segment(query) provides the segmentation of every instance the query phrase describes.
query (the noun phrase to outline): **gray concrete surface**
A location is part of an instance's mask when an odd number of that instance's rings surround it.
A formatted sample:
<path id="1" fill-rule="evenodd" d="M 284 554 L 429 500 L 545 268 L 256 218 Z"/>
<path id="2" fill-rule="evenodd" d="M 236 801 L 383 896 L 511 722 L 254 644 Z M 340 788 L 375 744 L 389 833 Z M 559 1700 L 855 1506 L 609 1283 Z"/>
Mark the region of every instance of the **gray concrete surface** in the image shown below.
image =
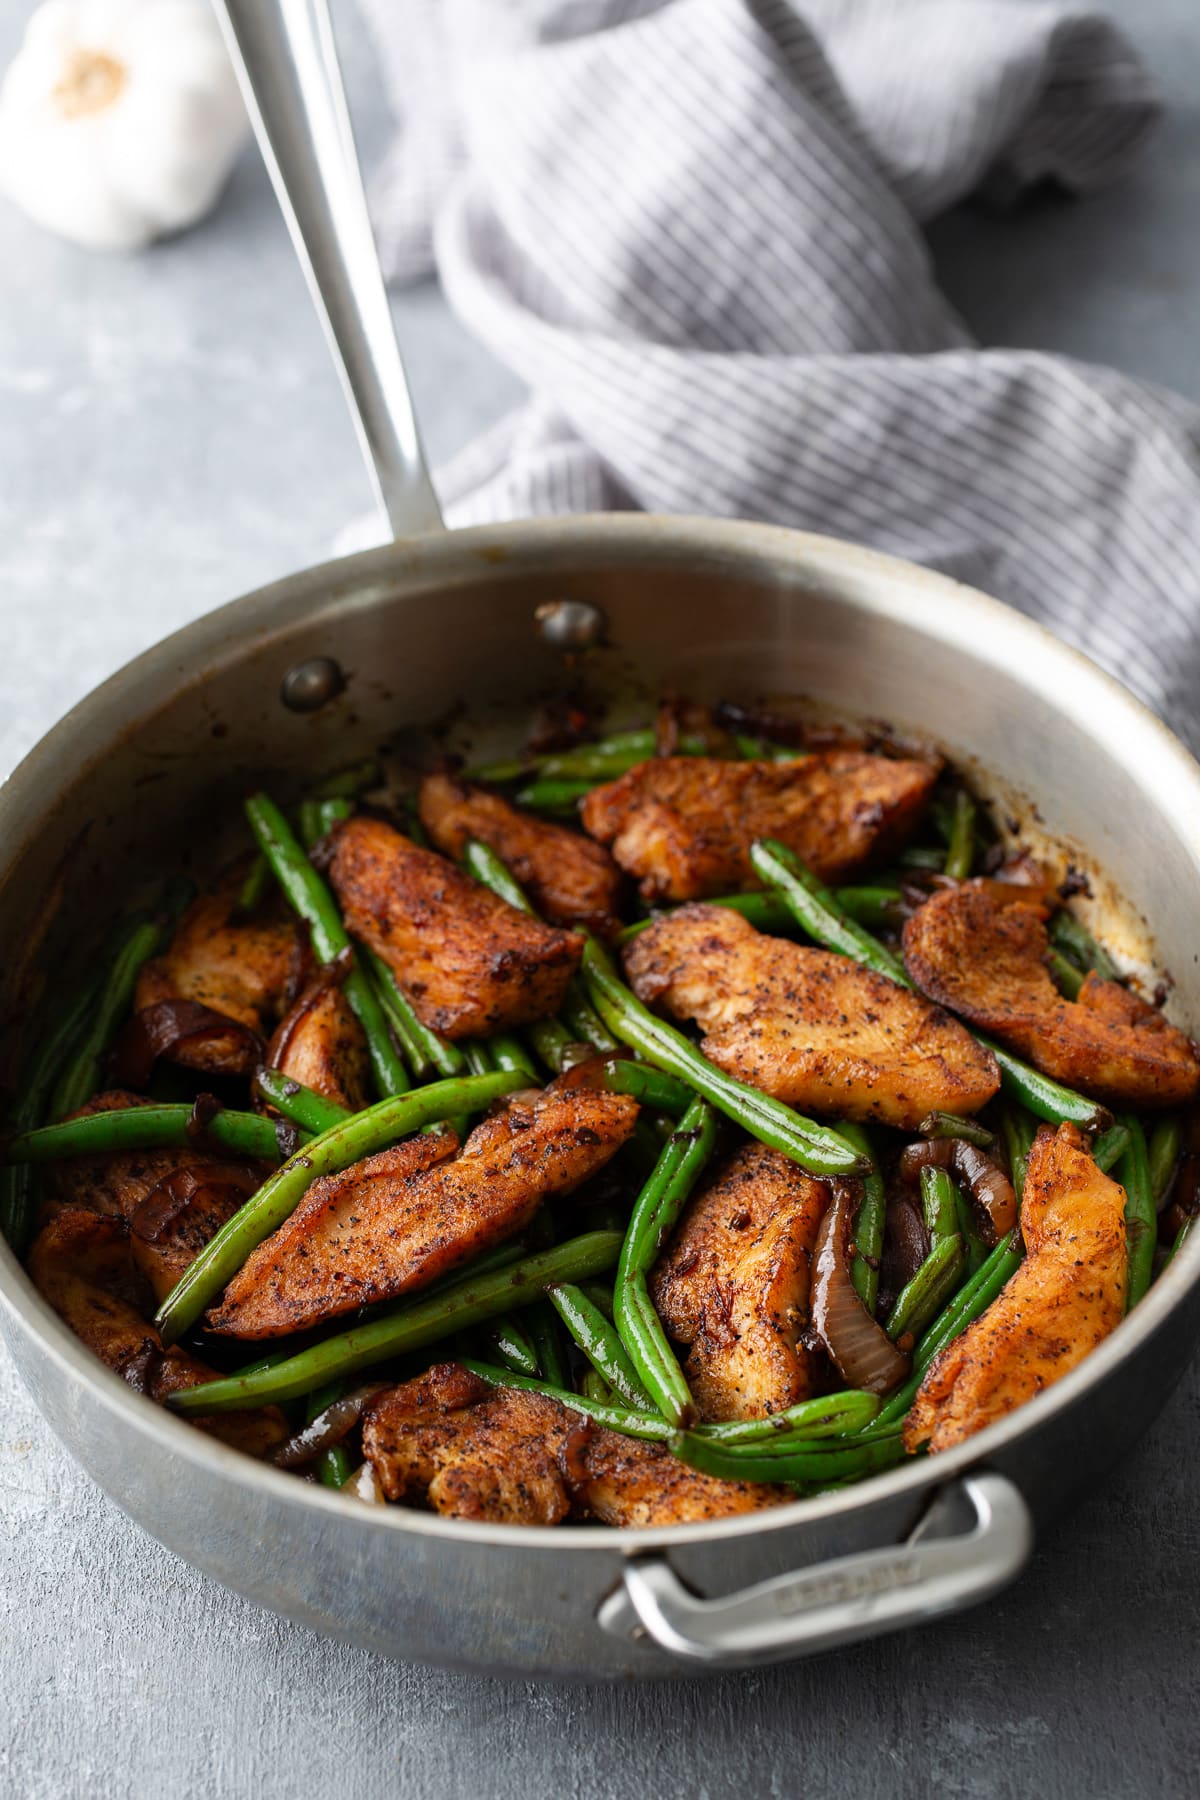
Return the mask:
<path id="1" fill-rule="evenodd" d="M 1194 1692 L 1200 1372 L 1193 1372 L 1128 1466 L 1040 1548 L 1026 1578 L 983 1611 L 939 1627 L 784 1671 L 642 1692 L 571 1691 L 484 1681 L 384 1663 L 290 1627 L 225 1593 L 156 1546 L 104 1499 L 61 1452 L 0 1358 L 0 1794 L 36 1800 L 137 1796 L 513 1797 L 778 1796 L 1133 1796 L 1194 1794 L 1199 1741 Z M 248 157 L 215 217 L 194 233 L 133 261 L 94 258 L 54 242 L 0 208 L 0 770 L 9 767 L 70 702 L 155 636 L 236 592 L 324 553 L 339 529 L 368 503 L 349 425 L 260 168 Z M 1155 149 L 1124 187 L 1081 206 L 1047 203 L 1012 219 L 962 213 L 937 225 L 933 240 L 947 287 L 985 341 L 1035 344 L 1109 361 L 1200 397 L 1200 18 L 1193 0 L 1121 0 L 1108 9 L 1123 18 L 1161 78 L 1171 110 Z M 398 297 L 397 309 L 434 455 L 447 454 L 510 404 L 517 386 L 462 334 L 429 288 Z M 368 49 L 351 14 L 344 21 L 349 82 L 368 157 L 387 127 Z M 0 63 L 11 53 L 27 6 L 0 0 Z"/>

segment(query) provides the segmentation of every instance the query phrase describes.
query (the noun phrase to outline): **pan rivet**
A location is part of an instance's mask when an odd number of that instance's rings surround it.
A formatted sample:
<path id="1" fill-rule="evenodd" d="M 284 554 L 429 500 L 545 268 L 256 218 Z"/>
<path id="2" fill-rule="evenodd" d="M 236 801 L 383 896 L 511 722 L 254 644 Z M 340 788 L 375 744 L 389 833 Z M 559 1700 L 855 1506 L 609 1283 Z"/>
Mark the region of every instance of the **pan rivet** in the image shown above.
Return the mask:
<path id="1" fill-rule="evenodd" d="M 318 710 L 340 693 L 345 688 L 345 679 L 339 663 L 331 657 L 317 656 L 296 665 L 284 676 L 281 686 L 280 695 L 283 706 L 297 712 L 312 712 Z"/>
<path id="2" fill-rule="evenodd" d="M 563 650 L 582 650 L 601 644 L 606 636 L 607 620 L 601 608 L 592 602 L 580 600 L 559 600 L 542 604 L 536 609 L 535 617 L 543 640 L 552 647 Z"/>

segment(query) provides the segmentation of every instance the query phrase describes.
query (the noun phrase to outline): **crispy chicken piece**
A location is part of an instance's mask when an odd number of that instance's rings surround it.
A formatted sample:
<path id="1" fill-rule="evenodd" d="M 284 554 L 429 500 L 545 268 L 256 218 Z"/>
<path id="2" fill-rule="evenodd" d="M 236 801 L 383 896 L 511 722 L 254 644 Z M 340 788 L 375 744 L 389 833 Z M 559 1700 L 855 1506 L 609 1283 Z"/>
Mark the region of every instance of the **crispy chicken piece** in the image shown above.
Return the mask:
<path id="1" fill-rule="evenodd" d="M 654 1272 L 651 1291 L 657 1311 L 674 1339 L 691 1346 L 684 1373 L 704 1420 L 759 1418 L 782 1410 L 812 1393 L 812 1357 L 798 1340 L 807 1323 L 811 1252 L 829 1196 L 828 1186 L 805 1175 L 791 1159 L 758 1143 L 747 1144 L 727 1160 L 689 1203 Z"/>
<path id="2" fill-rule="evenodd" d="M 340 985 L 319 975 L 306 989 L 279 1024 L 266 1052 L 267 1064 L 314 1091 L 355 1111 L 363 1109 L 369 1102 L 370 1063 L 365 1034 Z"/>
<path id="3" fill-rule="evenodd" d="M 845 957 L 762 934 L 731 909 L 694 903 L 653 922 L 628 945 L 624 960 L 632 986 L 643 1001 L 661 1003 L 673 1016 L 695 1020 L 704 1031 L 703 1054 L 730 1074 L 782 1100 L 814 1112 L 914 1129 L 932 1109 L 970 1115 L 997 1092 L 1000 1077 L 996 1059 L 940 1008 Z"/>
<path id="4" fill-rule="evenodd" d="M 905 1427 L 905 1445 L 910 1452 L 926 1442 L 932 1452 L 947 1449 L 989 1425 L 1068 1373 L 1119 1324 L 1123 1315 L 1127 1276 L 1124 1189 L 1098 1169 L 1078 1128 L 1063 1123 L 1055 1135 L 1045 1129 L 1036 1140 L 1028 1160 L 1021 1220 L 1028 1256 L 986 1312 L 934 1360 L 926 1374 Z"/>
<path id="5" fill-rule="evenodd" d="M 574 1419 L 567 1409 L 548 1397 L 507 1388 L 493 1389 L 455 1363 L 436 1365 L 424 1375 L 386 1392 L 366 1412 L 363 1424 L 363 1453 L 375 1470 L 387 1500 L 424 1503 L 437 1512 L 453 1517 L 521 1524 L 554 1525 L 566 1517 L 571 1503 L 557 1456 Z"/>
<path id="6" fill-rule="evenodd" d="M 474 1130 L 455 1160 L 456 1138 L 424 1134 L 316 1182 L 288 1221 L 252 1254 L 209 1319 L 211 1329 L 243 1338 L 280 1335 L 425 1285 L 524 1228 L 547 1196 L 568 1194 L 608 1161 L 633 1130 L 638 1108 L 632 1099 L 591 1090 L 552 1089 L 518 1097 Z"/>
<path id="7" fill-rule="evenodd" d="M 1167 1108 L 1191 1101 L 1200 1085 L 1200 1059 L 1190 1039 L 1122 985 L 1088 974 L 1074 1003 L 1057 991 L 1046 966 L 1048 939 L 1040 897 L 1016 886 L 1009 892 L 992 883 L 969 882 L 937 893 L 906 921 L 903 937 L 905 966 L 924 993 L 1030 1059 L 1044 1073 L 1116 1107 Z"/>
<path id="8" fill-rule="evenodd" d="M 238 1075 L 252 1073 L 262 1052 L 260 1043 L 280 1010 L 300 959 L 301 941 L 295 922 L 281 911 L 266 911 L 263 916 L 239 922 L 234 916 L 246 865 L 231 867 L 214 890 L 198 897 L 181 917 L 167 952 L 143 966 L 134 996 L 135 1014 L 169 1003 L 191 1001 L 235 1022 L 228 1034 L 208 1033 L 180 1043 L 169 1053 L 177 1063 L 206 1072 Z"/>
<path id="9" fill-rule="evenodd" d="M 453 1039 L 490 1034 L 534 1021 L 557 1012 L 582 953 L 580 936 L 552 928 L 508 905 L 438 854 L 421 848 L 376 818 L 356 817 L 337 829 L 330 876 L 350 931 L 370 945 L 388 964 L 425 1024 Z"/>
<path id="10" fill-rule="evenodd" d="M 29 1273 L 40 1293 L 88 1349 L 136 1390 L 162 1405 L 170 1394 L 216 1378 L 216 1371 L 176 1347 L 164 1351 L 157 1333 L 142 1315 L 146 1291 L 132 1257 L 129 1229 L 120 1218 L 76 1208 L 63 1208 L 41 1229 L 28 1255 Z M 201 1416 L 190 1421 L 226 1444 L 264 1458 L 290 1435 L 283 1414 L 274 1406 L 233 1413 Z"/>
<path id="11" fill-rule="evenodd" d="M 735 761 L 697 757 L 668 757 L 648 760 L 583 798 L 580 814 L 589 833 L 610 847 L 617 865 L 639 878 L 645 899 L 685 900 L 762 886 L 748 859 L 755 838 L 774 837 L 796 852 L 825 881 L 837 881 L 902 845 L 920 820 L 939 770 L 934 761 L 896 760 L 857 751 L 833 750 L 786 762 Z"/>
<path id="12" fill-rule="evenodd" d="M 46 1166 L 50 1195 L 67 1205 L 123 1219 L 131 1231 L 132 1257 L 160 1301 L 169 1293 L 197 1255 L 263 1181 L 266 1171 L 260 1164 L 226 1161 L 199 1146 L 182 1149 L 143 1149 L 68 1158 Z M 98 1094 L 71 1116 L 78 1117 L 148 1104 L 142 1097 L 117 1089 Z"/>
<path id="13" fill-rule="evenodd" d="M 497 794 L 441 773 L 425 778 L 419 793 L 420 820 L 439 850 L 457 860 L 470 838 L 485 843 L 503 860 L 527 892 L 538 913 L 557 925 L 583 924 L 607 936 L 613 927 L 622 876 L 606 850 L 581 834 L 519 810 Z"/>
<path id="14" fill-rule="evenodd" d="M 598 1426 L 547 1396 L 488 1386 L 459 1365 L 442 1364 L 377 1399 L 363 1418 L 363 1449 L 388 1499 L 422 1502 L 447 1516 L 520 1524 L 554 1525 L 571 1514 L 621 1526 L 684 1523 L 763 1509 L 791 1497 L 785 1488 L 720 1480 L 685 1467 L 662 1446 L 635 1441 Z"/>
<path id="15" fill-rule="evenodd" d="M 591 1427 L 567 1442 L 566 1455 L 576 1507 L 586 1516 L 616 1527 L 646 1527 L 691 1523 L 764 1510 L 795 1498 L 789 1489 L 778 1485 L 725 1480 L 682 1464 L 663 1444 L 636 1440 L 607 1429 Z"/>

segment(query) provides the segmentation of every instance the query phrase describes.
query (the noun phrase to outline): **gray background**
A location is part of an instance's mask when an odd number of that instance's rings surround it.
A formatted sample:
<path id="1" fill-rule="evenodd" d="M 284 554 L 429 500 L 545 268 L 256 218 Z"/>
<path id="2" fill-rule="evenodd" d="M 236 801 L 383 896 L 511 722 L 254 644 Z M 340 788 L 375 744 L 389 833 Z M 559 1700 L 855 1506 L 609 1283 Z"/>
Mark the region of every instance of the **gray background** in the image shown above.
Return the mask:
<path id="1" fill-rule="evenodd" d="M 487 1681 L 390 1664 L 315 1638 L 237 1600 L 162 1551 L 111 1506 L 57 1448 L 0 1355 L 0 1794 L 19 1796 L 303 1794 L 449 1796 L 676 1795 L 702 1800 L 775 1795 L 1121 1796 L 1196 1793 L 1196 1496 L 1200 1489 L 1200 1371 L 1193 1372 L 1127 1467 L 1040 1547 L 1028 1575 L 984 1610 L 936 1628 L 784 1671 L 643 1691 L 566 1690 Z M 0 207 L 0 759 L 7 769 L 68 704 L 153 638 L 231 595 L 320 556 L 368 498 L 338 390 L 258 163 L 241 164 L 218 213 L 193 233 L 131 260 L 77 253 Z M 1081 205 L 1047 203 L 1003 221 L 966 212 L 939 223 L 932 236 L 945 285 L 983 341 L 1037 345 L 1112 363 L 1200 398 L 1200 28 L 1195 0 L 1111 0 L 1162 82 L 1170 114 L 1152 152 L 1124 187 Z M 429 287 L 397 297 L 396 308 L 433 457 L 447 455 L 512 402 L 517 384 L 466 338 Z M 387 116 L 362 31 L 345 3 L 340 8 L 348 82 L 367 161 L 386 136 Z M 28 7 L 0 0 L 0 63 L 11 55 Z"/>

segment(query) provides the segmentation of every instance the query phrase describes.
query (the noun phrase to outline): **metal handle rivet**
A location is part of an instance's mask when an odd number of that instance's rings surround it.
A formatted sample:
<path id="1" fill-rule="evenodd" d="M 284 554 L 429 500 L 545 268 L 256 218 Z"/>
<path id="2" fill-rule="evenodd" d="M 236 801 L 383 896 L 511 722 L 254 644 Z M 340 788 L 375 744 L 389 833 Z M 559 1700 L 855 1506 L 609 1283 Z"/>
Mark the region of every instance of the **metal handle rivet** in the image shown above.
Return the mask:
<path id="1" fill-rule="evenodd" d="M 304 713 L 317 711 L 343 691 L 346 679 L 338 662 L 329 656 L 316 656 L 296 665 L 284 676 L 280 691 L 281 703 L 294 712 Z"/>
<path id="2" fill-rule="evenodd" d="M 584 650 L 604 643 L 607 631 L 607 619 L 602 609 L 591 601 L 566 599 L 544 603 L 536 608 L 535 617 L 542 638 L 551 647 L 562 650 Z"/>

